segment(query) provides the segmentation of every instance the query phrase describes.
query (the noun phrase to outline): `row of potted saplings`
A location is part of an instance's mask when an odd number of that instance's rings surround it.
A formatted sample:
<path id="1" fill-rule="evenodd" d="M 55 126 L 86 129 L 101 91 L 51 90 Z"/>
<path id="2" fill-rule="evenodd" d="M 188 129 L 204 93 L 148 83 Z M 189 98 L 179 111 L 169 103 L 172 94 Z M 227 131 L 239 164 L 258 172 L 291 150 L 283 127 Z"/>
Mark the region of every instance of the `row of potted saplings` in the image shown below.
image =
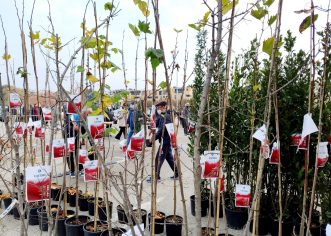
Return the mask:
<path id="1" fill-rule="evenodd" d="M 85 215 L 79 215 L 77 220 L 75 217 L 75 212 L 72 210 L 66 210 L 66 213 L 59 205 L 53 204 L 50 206 L 50 210 L 53 221 L 52 224 L 56 226 L 57 235 L 64 235 L 71 236 L 82 235 L 86 236 L 91 235 L 108 235 L 108 230 L 106 209 L 106 205 L 102 198 L 98 197 L 98 216 L 97 229 L 94 228 L 94 223 L 93 218 Z M 29 225 L 39 225 L 40 230 L 44 231 L 48 231 L 49 223 L 48 213 L 49 211 L 45 205 L 45 202 L 41 201 L 39 202 L 29 203 L 25 212 L 25 220 L 28 215 L 28 221 Z M 183 219 L 180 217 L 167 216 L 162 212 L 156 212 L 154 219 L 155 219 L 155 233 L 158 234 L 164 232 L 165 227 L 167 235 L 178 236 L 182 235 L 182 227 Z M 95 199 L 91 193 L 81 193 L 80 190 L 78 199 L 79 209 L 82 212 L 88 212 L 89 216 L 94 216 L 95 206 Z M 76 207 L 76 199 L 77 189 L 70 187 L 66 190 L 69 207 Z M 134 208 L 131 218 L 134 226 L 136 218 L 137 220 L 140 213 L 145 229 L 146 227 L 147 211 L 143 209 L 139 210 Z M 60 198 L 61 186 L 52 183 L 51 190 L 51 197 L 53 201 L 59 201 Z M 119 204 L 117 208 L 118 223 L 124 224 L 128 224 L 129 222 L 124 210 Z M 122 235 L 127 229 L 115 227 L 116 228 L 112 228 L 113 235 Z M 15 206 L 8 214 L 13 214 L 15 219 L 20 220 L 20 215 L 18 210 Z M 4 198 L 4 207 L 6 208 L 12 203 L 12 198 L 9 196 L 8 198 Z M 112 219 L 112 213 L 113 203 L 109 201 L 109 219 Z M 151 215 L 149 212 L 148 217 L 150 223 L 151 221 Z M 23 209 L 27 205 L 23 202 Z M 65 199 L 63 194 L 61 200 Z M 55 223 L 57 219 L 57 225 Z"/>
<path id="2" fill-rule="evenodd" d="M 225 194 L 225 209 L 227 224 L 229 228 L 237 230 L 242 229 L 246 225 L 248 218 L 248 208 L 239 208 L 234 206 L 230 201 L 226 193 Z M 264 200 L 264 196 L 262 196 L 261 213 L 259 219 L 259 230 L 258 235 L 268 235 L 269 233 L 273 236 L 278 236 L 278 218 L 273 217 L 270 215 L 266 217 L 266 212 L 270 212 L 270 208 L 264 204 L 271 205 Z M 214 217 L 215 212 L 213 194 L 211 194 L 209 189 L 203 189 L 201 193 L 201 216 L 204 217 L 208 216 L 208 211 L 211 212 L 209 216 Z M 315 210 L 312 217 L 312 225 L 310 231 L 312 236 L 325 236 L 325 227 L 320 227 L 320 213 Z M 293 232 L 293 226 L 296 232 L 299 231 L 298 221 L 295 217 L 295 213 L 293 213 L 293 220 L 287 220 L 283 219 L 282 228 L 282 236 L 291 236 Z M 195 195 L 190 196 L 191 214 L 195 217 Z M 214 231 L 214 228 L 202 227 L 202 235 L 213 235 Z M 222 202 L 220 203 L 219 218 L 223 218 L 223 213 Z M 252 220 L 250 227 L 250 231 L 252 232 Z"/>

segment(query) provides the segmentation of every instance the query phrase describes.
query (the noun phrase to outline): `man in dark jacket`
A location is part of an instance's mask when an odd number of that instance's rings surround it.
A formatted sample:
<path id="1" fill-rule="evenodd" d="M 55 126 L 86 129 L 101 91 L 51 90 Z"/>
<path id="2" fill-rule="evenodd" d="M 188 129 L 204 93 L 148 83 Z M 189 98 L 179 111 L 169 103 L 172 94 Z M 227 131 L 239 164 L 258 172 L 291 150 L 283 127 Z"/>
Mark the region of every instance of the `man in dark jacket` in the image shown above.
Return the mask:
<path id="1" fill-rule="evenodd" d="M 156 118 L 156 125 L 157 131 L 155 135 L 155 140 L 159 140 L 160 144 L 160 146 L 157 152 L 156 158 L 155 161 L 156 176 L 159 182 L 161 169 L 163 163 L 165 159 L 168 163 L 170 167 L 174 172 L 174 176 L 170 177 L 173 179 L 173 178 L 177 179 L 178 178 L 178 174 L 177 169 L 175 169 L 174 157 L 173 156 L 171 146 L 170 136 L 165 126 L 165 124 L 171 123 L 170 111 L 167 111 L 167 102 L 163 101 L 157 104 L 156 105 L 156 109 L 160 111 Z M 150 177 L 146 180 L 151 183 L 151 177 Z"/>

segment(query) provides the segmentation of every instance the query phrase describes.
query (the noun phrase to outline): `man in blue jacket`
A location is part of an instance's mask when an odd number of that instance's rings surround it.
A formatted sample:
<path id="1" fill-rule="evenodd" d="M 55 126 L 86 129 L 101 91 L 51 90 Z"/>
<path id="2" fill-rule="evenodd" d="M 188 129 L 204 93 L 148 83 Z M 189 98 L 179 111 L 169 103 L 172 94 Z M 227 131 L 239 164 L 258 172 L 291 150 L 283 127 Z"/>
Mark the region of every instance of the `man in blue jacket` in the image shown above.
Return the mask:
<path id="1" fill-rule="evenodd" d="M 155 135 L 155 140 L 159 140 L 160 144 L 161 144 L 157 152 L 156 159 L 155 157 L 156 176 L 159 182 L 161 180 L 160 176 L 161 168 L 163 164 L 163 163 L 165 159 L 168 163 L 170 167 L 174 172 L 174 176 L 170 177 L 173 179 L 177 179 L 178 178 L 178 174 L 177 169 L 175 169 L 174 157 L 173 156 L 171 147 L 170 136 L 165 126 L 165 124 L 171 123 L 170 111 L 167 111 L 167 102 L 163 101 L 156 104 L 156 107 L 159 112 L 159 113 L 156 118 L 156 125 L 157 131 Z M 151 182 L 151 178 L 150 175 L 147 179 L 148 182 Z"/>

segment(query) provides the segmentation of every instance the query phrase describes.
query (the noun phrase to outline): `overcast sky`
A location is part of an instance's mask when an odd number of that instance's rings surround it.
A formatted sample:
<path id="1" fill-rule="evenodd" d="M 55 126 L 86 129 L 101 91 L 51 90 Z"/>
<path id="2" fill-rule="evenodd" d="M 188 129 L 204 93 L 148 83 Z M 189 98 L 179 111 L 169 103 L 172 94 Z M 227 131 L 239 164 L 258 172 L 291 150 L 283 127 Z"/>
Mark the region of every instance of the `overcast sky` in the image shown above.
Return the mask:
<path id="1" fill-rule="evenodd" d="M 189 74 L 193 68 L 197 31 L 188 27 L 188 24 L 196 22 L 201 19 L 207 9 L 201 0 L 160 0 L 160 13 L 162 33 L 168 65 L 171 61 L 171 52 L 175 46 L 176 33 L 173 28 L 184 30 L 178 36 L 178 57 L 177 62 L 181 68 L 178 73 L 174 73 L 174 81 L 172 85 L 176 86 L 178 77 L 178 86 L 182 84 L 186 32 L 188 32 L 189 58 Z M 61 60 L 66 64 L 69 57 L 78 45 L 81 33 L 80 22 L 81 24 L 87 0 L 51 0 L 51 13 L 56 33 L 61 37 L 62 43 L 71 42 L 60 53 Z M 127 78 L 130 82 L 129 87 L 134 89 L 134 68 L 137 40 L 128 27 L 129 23 L 137 25 L 138 20 L 144 20 L 143 16 L 132 0 L 117 0 L 120 11 L 116 17 L 112 20 L 110 30 L 110 40 L 113 44 L 113 47 L 122 48 L 122 39 L 124 31 L 124 53 L 127 72 Z M 0 13 L 2 17 L 7 35 L 9 52 L 13 58 L 9 61 L 12 66 L 14 62 L 14 72 L 22 63 L 21 42 L 14 0 L 0 0 Z M 282 24 L 282 33 L 291 30 L 297 37 L 296 47 L 309 50 L 309 30 L 301 34 L 298 31 L 300 23 L 307 15 L 294 13 L 294 11 L 310 8 L 310 1 L 304 0 L 284 0 Z M 233 48 L 234 54 L 238 54 L 244 49 L 248 47 L 250 41 L 261 34 L 262 23 L 249 15 L 235 27 Z M 36 0 L 33 22 L 34 31 L 40 31 L 41 38 L 45 38 L 50 24 L 47 18 L 48 14 L 47 0 Z M 144 88 L 144 52 L 143 41 L 141 41 L 138 56 L 138 88 Z M 124 88 L 122 70 L 112 74 L 110 72 L 106 82 L 114 89 Z M 37 67 L 40 80 L 40 89 L 44 89 L 45 71 L 45 61 L 40 53 L 37 53 Z M 25 0 L 25 11 L 24 28 L 28 41 L 28 27 L 27 23 L 30 18 L 33 0 Z M 316 29 L 321 31 L 327 20 L 327 12 L 316 11 L 319 16 Z M 28 66 L 31 88 L 35 89 L 30 48 L 28 48 Z M 103 6 L 106 1 L 97 0 L 98 18 L 103 19 L 106 15 Z M 94 18 L 91 4 L 87 13 L 87 23 L 89 28 L 94 26 Z M 236 13 L 242 12 L 253 0 L 241 0 Z M 329 0 L 314 0 L 315 5 L 327 9 Z M 0 62 L 0 68 L 3 83 L 5 83 L 5 63 L 1 57 Z M 0 35 L 0 55 L 4 54 L 4 36 L 1 28 Z M 121 55 L 112 55 L 112 61 L 121 67 Z M 271 30 L 265 26 L 262 40 L 271 36 Z M 278 1 L 276 0 L 270 10 L 270 15 L 276 14 Z M 158 81 L 162 81 L 164 77 L 161 68 L 158 72 Z M 17 86 L 22 87 L 22 80 L 16 77 Z M 21 0 L 17 0 L 20 15 L 22 8 Z M 153 45 L 153 34 L 149 38 L 149 46 Z M 149 20 L 153 26 L 154 19 L 151 13 Z M 211 5 L 215 4 L 215 0 L 207 0 Z M 77 72 L 75 77 L 78 81 L 80 76 Z M 79 59 L 74 63 L 79 65 Z M 55 89 L 54 83 L 51 88 Z"/>

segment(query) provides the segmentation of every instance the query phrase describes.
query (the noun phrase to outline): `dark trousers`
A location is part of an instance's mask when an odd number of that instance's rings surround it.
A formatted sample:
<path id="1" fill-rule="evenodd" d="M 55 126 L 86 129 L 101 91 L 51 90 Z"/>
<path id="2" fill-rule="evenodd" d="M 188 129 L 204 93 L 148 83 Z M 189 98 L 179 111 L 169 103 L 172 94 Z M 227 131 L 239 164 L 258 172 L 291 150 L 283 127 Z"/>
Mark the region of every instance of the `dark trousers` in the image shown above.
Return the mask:
<path id="1" fill-rule="evenodd" d="M 187 135 L 188 133 L 188 120 L 184 118 L 180 118 L 181 123 L 184 130 L 184 134 Z"/>
<path id="2" fill-rule="evenodd" d="M 114 137 L 119 140 L 120 140 L 120 139 L 123 133 L 125 139 L 126 137 L 126 127 L 120 127 L 119 126 L 120 130 L 116 136 Z"/>
<path id="3" fill-rule="evenodd" d="M 67 162 L 70 172 L 75 172 L 75 163 L 78 162 L 78 158 L 79 156 L 75 154 L 77 153 L 78 155 L 78 151 L 80 147 L 78 138 L 76 136 L 75 141 L 75 152 L 71 152 L 69 153 L 69 157 L 67 157 Z M 81 164 L 79 164 L 79 170 L 80 172 L 83 168 L 83 165 Z"/>
<path id="4" fill-rule="evenodd" d="M 157 178 L 160 179 L 160 174 L 161 168 L 165 160 L 167 161 L 170 167 L 174 172 L 175 177 L 176 176 L 178 175 L 177 171 L 177 167 L 175 171 L 175 165 L 173 156 L 172 151 L 170 145 L 168 146 L 164 146 L 161 148 L 159 147 L 155 161 L 156 173 Z"/>

